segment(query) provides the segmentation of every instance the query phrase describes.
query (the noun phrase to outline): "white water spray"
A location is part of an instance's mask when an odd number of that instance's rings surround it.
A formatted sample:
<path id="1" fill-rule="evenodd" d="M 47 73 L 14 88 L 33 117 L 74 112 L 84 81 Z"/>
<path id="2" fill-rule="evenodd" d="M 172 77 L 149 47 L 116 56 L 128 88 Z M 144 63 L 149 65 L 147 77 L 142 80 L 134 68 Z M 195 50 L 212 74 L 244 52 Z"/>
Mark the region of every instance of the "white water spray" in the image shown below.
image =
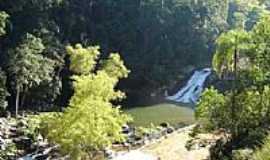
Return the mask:
<path id="1" fill-rule="evenodd" d="M 167 100 L 171 100 L 176 102 L 189 103 L 196 103 L 202 93 L 204 84 L 207 78 L 211 73 L 211 69 L 210 68 L 206 68 L 199 71 L 195 71 L 195 72 L 189 80 L 188 83 L 175 94 L 172 96 L 167 96 L 166 98 Z"/>

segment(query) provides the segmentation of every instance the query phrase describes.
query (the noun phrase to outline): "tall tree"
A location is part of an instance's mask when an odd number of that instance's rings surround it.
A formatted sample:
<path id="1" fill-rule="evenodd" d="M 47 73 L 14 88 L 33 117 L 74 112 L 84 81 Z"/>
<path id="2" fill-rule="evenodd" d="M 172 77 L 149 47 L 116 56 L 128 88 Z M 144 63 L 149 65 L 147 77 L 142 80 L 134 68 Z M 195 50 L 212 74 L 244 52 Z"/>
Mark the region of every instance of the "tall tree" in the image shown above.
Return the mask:
<path id="1" fill-rule="evenodd" d="M 245 31 L 240 29 L 241 30 L 232 30 L 228 32 L 224 33 L 217 39 L 216 43 L 217 45 L 215 54 L 213 60 L 213 64 L 212 64 L 214 69 L 219 75 L 231 73 L 235 71 L 237 69 L 235 63 L 237 61 L 239 61 L 239 57 L 247 56 L 247 50 L 250 49 L 250 37 L 249 33 Z"/>
<path id="2" fill-rule="evenodd" d="M 6 98 L 8 95 L 7 89 L 6 86 L 6 75 L 2 70 L 0 67 L 0 114 L 2 114 L 3 110 L 4 112 L 7 106 L 7 103 Z M 0 36 L 4 35 L 5 34 L 6 34 L 6 24 L 7 18 L 10 16 L 4 12 L 0 12 Z"/>
<path id="3" fill-rule="evenodd" d="M 26 34 L 23 40 L 16 48 L 9 51 L 9 56 L 8 69 L 10 73 L 14 79 L 14 85 L 16 93 L 16 116 L 18 115 L 19 105 L 24 106 L 23 102 L 28 91 L 31 87 L 40 85 L 44 81 L 51 81 L 52 76 L 51 75 L 54 70 L 54 61 L 43 56 L 42 53 L 44 49 L 44 45 L 42 44 L 42 40 L 30 34 Z"/>

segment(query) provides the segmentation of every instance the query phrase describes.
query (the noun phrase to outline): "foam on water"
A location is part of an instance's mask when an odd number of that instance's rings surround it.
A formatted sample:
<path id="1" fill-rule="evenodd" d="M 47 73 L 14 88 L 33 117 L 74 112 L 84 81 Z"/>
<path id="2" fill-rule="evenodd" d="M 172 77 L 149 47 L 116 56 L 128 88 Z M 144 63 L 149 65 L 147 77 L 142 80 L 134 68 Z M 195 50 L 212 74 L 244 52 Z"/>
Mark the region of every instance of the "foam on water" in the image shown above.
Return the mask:
<path id="1" fill-rule="evenodd" d="M 167 96 L 166 99 L 169 100 L 177 102 L 188 103 L 197 103 L 197 102 L 199 98 L 202 93 L 204 84 L 207 78 L 211 73 L 211 69 L 210 68 L 206 68 L 195 72 L 189 80 L 188 83 L 175 94 L 171 96 Z"/>

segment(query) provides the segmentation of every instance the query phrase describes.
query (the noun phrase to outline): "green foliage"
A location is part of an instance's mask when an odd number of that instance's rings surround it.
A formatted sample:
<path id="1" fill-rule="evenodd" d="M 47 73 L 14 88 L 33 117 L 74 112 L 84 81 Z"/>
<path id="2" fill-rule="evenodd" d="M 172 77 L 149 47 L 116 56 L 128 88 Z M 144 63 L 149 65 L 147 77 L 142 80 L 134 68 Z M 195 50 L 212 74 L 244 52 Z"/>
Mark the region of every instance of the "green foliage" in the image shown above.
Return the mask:
<path id="1" fill-rule="evenodd" d="M 231 0 L 230 5 L 229 13 L 228 18 L 228 22 L 230 26 L 231 29 L 241 28 L 242 29 L 249 30 L 253 28 L 253 27 L 260 18 L 261 15 L 267 13 L 269 13 L 269 11 L 265 9 L 264 5 L 263 4 L 265 3 L 260 3 L 260 1 L 258 0 Z"/>
<path id="2" fill-rule="evenodd" d="M 191 66 L 195 67 L 208 65 L 212 55 L 211 48 L 213 48 L 213 42 L 217 35 L 223 31 L 226 27 L 228 1 L 214 0 L 187 0 L 189 1 L 175 0 L 158 1 L 150 0 L 133 1 L 127 2 L 122 0 L 118 1 L 95 1 L 83 0 L 79 2 L 72 0 L 64 1 L 62 12 L 63 16 L 55 21 L 59 24 L 62 37 L 61 38 L 70 42 L 80 42 L 84 44 L 100 44 L 104 50 L 104 54 L 114 51 L 120 51 L 126 54 L 121 55 L 129 67 L 133 71 L 126 81 L 124 88 L 128 91 L 130 95 L 136 95 L 144 92 L 145 96 L 139 96 L 135 98 L 147 99 L 151 93 L 161 91 L 176 79 L 181 79 L 183 75 L 188 71 L 185 69 Z"/>
<path id="3" fill-rule="evenodd" d="M 244 139 L 249 137 L 247 136 L 252 136 L 253 131 L 258 131 L 258 129 L 262 127 L 270 121 L 269 117 L 270 109 L 270 89 L 266 85 L 262 91 L 258 91 L 258 88 L 254 88 L 246 89 L 235 96 L 236 102 L 233 112 L 229 106 L 233 103 L 231 102 L 231 94 L 222 95 L 212 88 L 206 90 L 203 94 L 200 102 L 197 109 L 196 113 L 196 117 L 201 120 L 206 128 L 212 129 L 216 129 L 223 128 L 230 132 L 236 133 L 236 138 Z M 253 139 L 249 141 L 249 144 L 255 143 L 261 139 Z M 232 116 L 237 115 L 237 118 Z"/>
<path id="4" fill-rule="evenodd" d="M 19 45 L 19 46 L 12 50 L 10 50 L 10 54 L 9 69 L 10 71 L 13 75 L 15 77 L 16 85 L 23 89 L 23 87 L 30 88 L 33 86 L 38 85 L 43 81 L 51 81 L 51 74 L 54 68 L 53 69 L 54 64 L 53 61 L 43 56 L 42 53 L 45 48 L 43 44 L 42 45 L 42 40 L 30 34 L 26 34 L 25 38 Z"/>
<path id="5" fill-rule="evenodd" d="M 7 103 L 6 99 L 9 94 L 8 93 L 6 87 L 6 76 L 4 72 L 0 69 L 0 114 L 1 114 L 6 110 L 7 104 Z"/>
<path id="6" fill-rule="evenodd" d="M 68 107 L 63 114 L 60 114 L 48 119 L 47 127 L 48 137 L 51 141 L 61 145 L 61 149 L 63 153 L 68 154 L 74 159 L 91 158 L 91 154 L 100 149 L 110 146 L 112 142 L 125 140 L 121 132 L 122 126 L 130 120 L 130 117 L 122 113 L 119 106 L 114 106 L 110 101 L 118 100 L 124 97 L 124 94 L 120 91 L 115 91 L 115 87 L 119 79 L 124 77 L 128 74 L 128 70 L 123 65 L 123 63 L 118 55 L 114 54 L 111 55 L 108 60 L 104 60 L 102 69 L 96 71 L 94 70 L 97 58 L 100 53 L 97 47 L 92 47 L 84 48 L 80 45 L 76 45 L 75 49 L 71 46 L 67 47 L 67 51 L 71 58 L 71 70 L 78 74 L 73 77 L 74 82 L 74 94 L 71 99 Z M 107 68 L 109 66 L 115 69 L 113 72 Z M 78 64 L 82 64 L 85 68 L 81 68 Z"/>
<path id="7" fill-rule="evenodd" d="M 266 81 L 266 80 L 270 78 L 270 71 L 269 73 L 270 67 L 270 40 L 270 15 L 264 15 L 261 19 L 255 26 L 252 30 L 251 33 L 252 39 L 254 42 L 254 48 L 250 55 L 250 58 L 254 65 L 253 66 L 253 79 L 254 79 L 258 82 Z"/>
<path id="8" fill-rule="evenodd" d="M 102 62 L 102 70 L 104 70 L 109 76 L 117 79 L 126 78 L 127 78 L 129 71 L 125 66 L 118 53 L 114 53 L 110 55 L 109 58 Z"/>
<path id="9" fill-rule="evenodd" d="M 228 105 L 228 99 L 227 97 L 220 93 L 215 89 L 214 88 L 210 88 L 205 90 L 202 95 L 199 103 L 197 107 L 195 116 L 200 122 L 204 124 L 204 126 L 208 129 L 227 128 L 230 124 L 230 117 L 229 115 L 230 113 Z"/>
<path id="10" fill-rule="evenodd" d="M 116 1 L 110 0 L 103 1 L 93 0 L 14 0 L 2 0 L 0 6 L 1 10 L 0 19 L 0 35 L 4 34 L 7 17 L 9 26 L 8 35 L 1 39 L 1 45 L 0 50 L 1 54 L 0 61 L 0 66 L 3 68 L 10 59 L 9 50 L 14 50 L 14 48 L 27 33 L 32 33 L 41 39 L 45 48 L 42 55 L 54 61 L 54 73 L 50 76 L 52 80 L 53 84 L 43 81 L 38 87 L 34 86 L 29 89 L 26 99 L 26 104 L 30 106 L 40 105 L 52 105 L 58 97 L 60 106 L 65 106 L 72 93 L 70 79 L 70 74 L 67 70 L 68 63 L 64 61 L 65 54 L 64 47 L 68 44 L 76 42 L 80 42 L 85 45 L 101 44 L 103 51 L 106 54 L 116 51 L 120 51 L 126 54 L 121 55 L 132 72 L 126 81 L 120 87 L 126 90 L 131 99 L 136 99 L 136 102 L 147 100 L 148 102 L 151 93 L 161 94 L 169 86 L 177 81 L 181 80 L 195 68 L 205 66 L 210 66 L 210 60 L 212 59 L 215 39 L 224 31 L 235 26 L 234 24 L 241 24 L 245 22 L 246 28 L 251 28 L 256 22 L 261 14 L 265 9 L 262 4 L 267 4 L 267 1 L 259 3 L 255 0 L 147 0 L 131 1 L 127 2 L 123 0 Z M 90 68 L 81 66 L 81 71 L 86 72 Z M 8 82 L 7 86 L 12 86 L 13 81 Z M 13 72 L 5 70 L 9 76 Z M 62 92 L 62 97 L 57 96 Z M 13 98 L 15 92 L 11 92 Z M 9 19 L 5 13 L 9 14 Z M 77 60 L 81 59 L 77 56 Z"/>
<path id="11" fill-rule="evenodd" d="M 16 102 L 16 115 L 19 105 L 22 105 L 19 100 L 20 96 L 20 92 L 24 94 L 22 98 L 24 100 L 25 97 L 29 89 L 33 87 L 38 86 L 43 82 L 50 82 L 52 79 L 52 74 L 54 71 L 54 61 L 42 55 L 45 48 L 43 44 L 41 39 L 34 36 L 30 34 L 26 34 L 25 38 L 16 48 L 9 51 L 9 56 L 10 56 L 8 64 L 8 70 L 14 79 L 14 85 L 17 93 Z"/>
<path id="12" fill-rule="evenodd" d="M 77 44 L 74 49 L 72 46 L 68 46 L 66 50 L 67 50 L 68 55 L 70 55 L 70 70 L 77 74 L 87 74 L 94 69 L 96 64 L 96 60 L 98 57 L 100 53 L 98 50 L 99 50 L 99 47 L 92 47 L 84 48 L 79 44 Z"/>
<path id="13" fill-rule="evenodd" d="M 5 148 L 0 150 L 0 160 L 6 160 L 12 157 L 15 158 L 17 152 L 17 148 L 15 144 L 16 143 L 10 142 Z"/>
<path id="14" fill-rule="evenodd" d="M 24 119 L 21 120 L 26 122 L 24 123 L 28 124 L 24 127 L 22 129 L 23 134 L 29 138 L 34 142 L 36 142 L 39 135 L 40 134 L 41 126 L 44 115 L 31 115 L 29 116 Z"/>
<path id="15" fill-rule="evenodd" d="M 218 74 L 227 76 L 226 73 L 232 74 L 234 71 L 233 84 L 232 90 L 222 94 L 212 89 L 205 91 L 199 104 L 197 111 L 197 118 L 208 123 L 204 123 L 204 127 L 212 129 L 224 128 L 229 133 L 231 133 L 231 138 L 232 138 L 230 146 L 234 149 L 238 147 L 253 147 L 261 142 L 266 135 L 270 121 L 269 115 L 270 111 L 269 65 L 269 44 L 270 22 L 269 15 L 265 14 L 260 20 L 250 31 L 245 31 L 233 30 L 221 35 L 217 41 L 217 50 L 213 60 L 213 65 Z M 261 158 L 269 159 L 269 157 L 261 155 L 264 153 L 259 153 L 257 157 L 262 156 Z"/>
<path id="16" fill-rule="evenodd" d="M 9 15 L 4 12 L 0 12 L 0 36 L 4 35 L 5 33 L 6 35 L 6 30 L 5 32 L 6 26 L 6 22 L 9 17 Z"/>
<path id="17" fill-rule="evenodd" d="M 151 122 L 150 126 L 146 127 L 142 127 L 142 126 L 136 128 L 135 132 L 136 136 L 141 137 L 145 136 L 146 135 L 150 135 L 156 133 L 158 133 L 160 130 L 160 128 L 159 128 L 153 124 Z"/>
<path id="18" fill-rule="evenodd" d="M 263 144 L 261 148 L 257 148 L 256 152 L 254 154 L 254 160 L 269 160 L 270 158 L 270 139 L 268 135 L 268 138 L 265 139 Z"/>
<path id="19" fill-rule="evenodd" d="M 222 34 L 217 40 L 217 47 L 216 52 L 213 59 L 213 67 L 215 71 L 219 74 L 224 74 L 224 72 L 232 72 L 234 69 L 234 53 L 237 52 L 238 56 L 245 56 L 245 55 L 248 49 L 250 49 L 251 45 L 249 44 L 250 38 L 250 37 L 249 33 L 243 30 L 232 30 L 230 31 Z"/>

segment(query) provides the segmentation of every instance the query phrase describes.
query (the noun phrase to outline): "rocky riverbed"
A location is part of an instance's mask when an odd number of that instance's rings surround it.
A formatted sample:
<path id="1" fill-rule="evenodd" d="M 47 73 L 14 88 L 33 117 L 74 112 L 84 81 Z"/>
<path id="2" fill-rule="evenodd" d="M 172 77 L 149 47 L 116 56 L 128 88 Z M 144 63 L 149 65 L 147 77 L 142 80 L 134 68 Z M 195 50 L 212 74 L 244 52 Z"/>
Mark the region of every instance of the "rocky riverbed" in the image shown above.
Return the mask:
<path id="1" fill-rule="evenodd" d="M 128 126 L 123 126 L 123 133 L 128 137 L 125 143 L 115 143 L 112 148 L 109 148 L 102 152 L 106 156 L 108 160 L 204 160 L 208 158 L 210 154 L 209 151 L 210 146 L 213 146 L 220 136 L 215 136 L 212 134 L 202 134 L 196 137 L 190 137 L 190 133 L 193 131 L 194 125 L 183 127 L 184 126 L 173 127 L 166 123 L 162 123 L 160 126 L 149 128 L 136 128 Z M 50 145 L 35 129 L 35 125 L 33 126 L 27 117 L 21 117 L 17 119 L 9 118 L 0 118 L 0 160 L 48 160 L 46 159 L 55 160 L 69 160 L 68 156 L 60 156 L 57 145 Z"/>
<path id="2" fill-rule="evenodd" d="M 23 160 L 32 160 L 39 159 L 37 160 L 54 159 L 68 159 L 68 157 L 64 157 L 59 154 L 58 149 L 59 146 L 49 144 L 47 140 L 40 135 L 38 130 L 39 124 L 36 123 L 33 117 L 27 117 L 11 118 L 0 118 L 0 160 L 12 160 L 16 159 Z M 173 127 L 166 123 L 164 123 L 157 127 L 146 128 L 123 126 L 123 134 L 125 134 L 127 138 L 126 142 L 120 143 L 114 143 L 113 148 L 118 150 L 122 150 L 122 152 L 117 152 L 119 156 L 126 154 L 125 150 L 130 150 L 134 149 L 139 148 L 149 143 L 151 143 L 169 134 L 173 133 L 176 129 L 176 127 Z M 108 159 L 112 159 L 112 150 L 107 150 L 104 152 L 108 158 Z M 140 157 L 146 154 L 138 154 L 141 152 L 130 152 L 129 155 L 136 155 Z M 182 125 L 177 126 L 182 128 Z M 149 155 L 147 159 L 152 156 Z"/>

